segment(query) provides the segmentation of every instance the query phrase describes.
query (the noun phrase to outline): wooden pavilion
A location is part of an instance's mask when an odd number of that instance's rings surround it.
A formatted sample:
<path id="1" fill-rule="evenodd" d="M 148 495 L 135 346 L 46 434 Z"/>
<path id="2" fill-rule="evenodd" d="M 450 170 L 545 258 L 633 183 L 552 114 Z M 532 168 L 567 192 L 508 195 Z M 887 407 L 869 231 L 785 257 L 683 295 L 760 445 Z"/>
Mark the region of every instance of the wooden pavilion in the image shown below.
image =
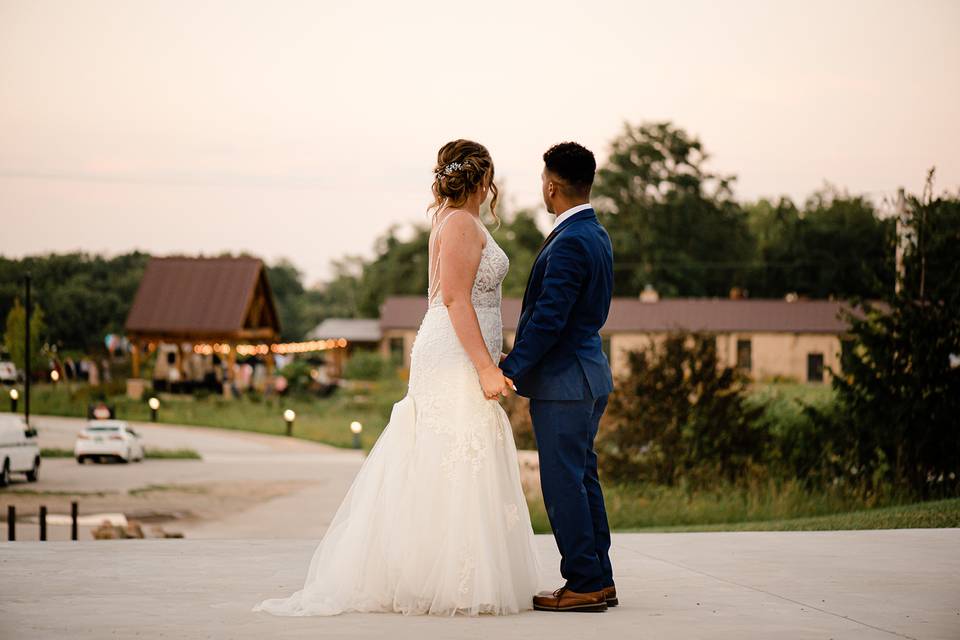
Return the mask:
<path id="1" fill-rule="evenodd" d="M 182 371 L 184 345 L 219 345 L 221 354 L 226 358 L 228 379 L 235 379 L 237 344 L 275 342 L 279 339 L 280 327 L 276 307 L 262 260 L 250 257 L 200 258 L 172 257 L 151 259 L 146 268 L 126 321 L 126 334 L 131 344 L 132 377 L 139 380 L 142 353 L 152 351 L 160 342 L 175 344 L 179 355 L 178 364 Z M 272 358 L 267 357 L 267 367 L 272 373 Z"/>

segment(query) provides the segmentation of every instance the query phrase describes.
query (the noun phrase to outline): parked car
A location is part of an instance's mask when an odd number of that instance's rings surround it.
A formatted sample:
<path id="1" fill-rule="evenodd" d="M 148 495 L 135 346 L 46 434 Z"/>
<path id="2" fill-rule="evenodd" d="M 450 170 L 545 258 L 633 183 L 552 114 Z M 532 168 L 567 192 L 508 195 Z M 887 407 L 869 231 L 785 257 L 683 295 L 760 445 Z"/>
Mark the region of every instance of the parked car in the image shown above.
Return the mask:
<path id="1" fill-rule="evenodd" d="M 28 428 L 23 418 L 15 414 L 0 414 L 0 488 L 9 485 L 11 473 L 24 473 L 28 482 L 37 482 L 41 460 L 36 431 Z"/>
<path id="2" fill-rule="evenodd" d="M 123 462 L 140 461 L 144 458 L 144 449 L 139 434 L 123 420 L 91 420 L 84 429 L 79 432 L 75 445 L 74 454 L 78 463 L 82 464 L 88 459 L 93 459 L 101 461 L 105 459 L 115 459 Z"/>
<path id="3" fill-rule="evenodd" d="M 5 384 L 16 384 L 18 373 L 17 369 L 14 363 L 10 361 L 0 361 L 0 383 Z"/>

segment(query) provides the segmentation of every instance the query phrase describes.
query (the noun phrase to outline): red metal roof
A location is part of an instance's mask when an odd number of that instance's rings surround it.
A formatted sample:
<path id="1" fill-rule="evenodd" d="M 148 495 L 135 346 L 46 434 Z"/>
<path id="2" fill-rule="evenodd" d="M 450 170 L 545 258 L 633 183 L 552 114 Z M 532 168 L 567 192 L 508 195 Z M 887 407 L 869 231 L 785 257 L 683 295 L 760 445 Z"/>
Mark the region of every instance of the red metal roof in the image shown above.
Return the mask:
<path id="1" fill-rule="evenodd" d="M 657 302 L 643 302 L 634 298 L 613 298 L 604 332 L 664 332 L 674 330 L 700 331 L 717 333 L 732 332 L 764 332 L 841 334 L 848 328 L 838 314 L 848 306 L 839 301 L 805 300 L 790 302 L 782 300 L 739 300 L 696 298 L 665 299 Z M 382 306 L 380 323 L 382 329 L 414 329 L 418 328 L 428 306 L 424 296 L 396 296 L 387 298 Z M 504 298 L 502 306 L 504 329 L 511 331 L 516 329 L 521 305 L 520 298 Z"/>
<path id="2" fill-rule="evenodd" d="M 261 301 L 267 305 L 265 326 L 279 333 L 279 325 L 272 296 L 261 260 L 249 257 L 229 258 L 152 258 L 146 268 L 126 321 L 126 330 L 131 333 L 175 335 L 227 335 L 244 330 L 251 307 L 258 293 L 266 299 Z"/>

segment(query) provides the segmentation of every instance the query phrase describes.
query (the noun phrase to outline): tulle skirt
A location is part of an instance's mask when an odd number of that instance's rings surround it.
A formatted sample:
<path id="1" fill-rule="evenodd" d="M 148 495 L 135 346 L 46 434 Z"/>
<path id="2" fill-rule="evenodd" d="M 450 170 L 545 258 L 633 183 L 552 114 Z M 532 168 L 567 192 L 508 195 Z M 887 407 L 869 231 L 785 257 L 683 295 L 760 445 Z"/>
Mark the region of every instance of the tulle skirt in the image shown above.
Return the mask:
<path id="1" fill-rule="evenodd" d="M 334 615 L 346 612 L 390 612 L 445 615 L 511 614 L 529 609 L 540 580 L 531 525 L 520 481 L 516 449 L 507 415 L 496 401 L 484 400 L 473 371 L 462 352 L 446 353 L 443 363 L 433 362 L 427 393 L 411 393 L 394 405 L 388 425 L 367 458 L 313 555 L 303 588 L 288 597 L 264 600 L 252 609 L 282 616 Z M 446 340 L 422 342 L 421 351 L 440 349 Z M 419 388 L 412 376 L 411 390 Z"/>

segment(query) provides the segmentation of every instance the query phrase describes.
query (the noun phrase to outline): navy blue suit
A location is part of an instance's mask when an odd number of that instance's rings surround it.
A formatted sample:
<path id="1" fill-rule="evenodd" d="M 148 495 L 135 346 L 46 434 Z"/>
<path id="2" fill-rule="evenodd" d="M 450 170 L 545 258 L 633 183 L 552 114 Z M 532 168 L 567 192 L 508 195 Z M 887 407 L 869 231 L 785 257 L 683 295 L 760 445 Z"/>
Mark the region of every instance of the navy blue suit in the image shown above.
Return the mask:
<path id="1" fill-rule="evenodd" d="M 541 484 L 548 516 L 562 557 L 561 572 L 571 590 L 582 593 L 596 591 L 614 584 L 609 556 L 610 536 L 593 444 L 612 387 L 612 376 L 599 333 L 608 316 L 613 286 L 612 247 L 608 236 L 592 209 L 580 211 L 561 223 L 547 238 L 533 266 L 527 286 L 513 349 L 501 365 L 505 374 L 514 381 L 519 394 L 528 398 L 540 460 Z"/>

